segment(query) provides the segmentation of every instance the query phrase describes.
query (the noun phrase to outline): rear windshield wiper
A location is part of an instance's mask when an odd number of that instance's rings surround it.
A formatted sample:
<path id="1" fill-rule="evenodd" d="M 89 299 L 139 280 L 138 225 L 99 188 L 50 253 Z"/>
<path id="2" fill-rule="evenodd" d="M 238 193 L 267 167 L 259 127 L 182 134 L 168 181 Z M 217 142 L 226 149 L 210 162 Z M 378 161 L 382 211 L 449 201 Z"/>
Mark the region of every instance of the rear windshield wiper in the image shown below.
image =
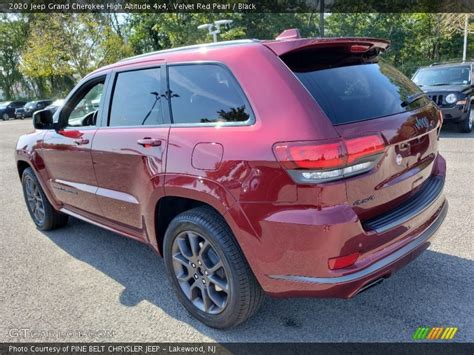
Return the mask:
<path id="1" fill-rule="evenodd" d="M 419 93 L 412 95 L 408 96 L 401 104 L 402 107 L 405 107 L 423 97 L 427 96 L 427 94 L 423 92 L 424 93 Z"/>

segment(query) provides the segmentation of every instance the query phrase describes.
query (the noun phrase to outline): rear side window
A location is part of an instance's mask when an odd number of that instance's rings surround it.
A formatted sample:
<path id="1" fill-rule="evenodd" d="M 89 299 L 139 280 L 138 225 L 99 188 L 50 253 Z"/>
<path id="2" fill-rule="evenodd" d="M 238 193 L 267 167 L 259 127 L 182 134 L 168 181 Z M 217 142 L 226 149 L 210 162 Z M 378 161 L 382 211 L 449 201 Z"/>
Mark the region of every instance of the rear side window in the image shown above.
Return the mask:
<path id="1" fill-rule="evenodd" d="M 377 62 L 373 63 L 351 65 L 329 68 L 318 68 L 314 70 L 309 66 L 303 68 L 293 69 L 294 73 L 318 103 L 334 125 L 342 124 L 372 119 L 396 114 L 422 107 L 431 101 L 424 96 L 408 105 L 404 102 L 408 97 L 422 91 L 403 74 L 388 64 Z"/>
<path id="2" fill-rule="evenodd" d="M 234 78 L 227 69 L 220 65 L 214 64 L 193 64 L 191 65 L 177 65 L 168 67 L 169 83 L 172 117 L 173 123 L 178 124 L 203 124 L 207 123 L 246 122 L 251 118 L 251 111 L 242 91 Z"/>
<path id="3" fill-rule="evenodd" d="M 116 78 L 109 120 L 109 126 L 128 126 L 157 125 L 162 123 L 161 106 L 160 68 L 153 68 L 149 69 L 137 70 L 119 73 Z"/>

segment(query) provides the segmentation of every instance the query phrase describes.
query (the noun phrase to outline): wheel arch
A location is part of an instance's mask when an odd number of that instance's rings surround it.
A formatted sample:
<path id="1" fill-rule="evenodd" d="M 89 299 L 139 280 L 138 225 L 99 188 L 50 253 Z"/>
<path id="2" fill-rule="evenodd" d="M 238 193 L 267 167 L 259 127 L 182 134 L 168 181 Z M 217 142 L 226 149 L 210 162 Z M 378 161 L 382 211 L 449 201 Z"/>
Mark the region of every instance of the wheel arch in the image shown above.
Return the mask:
<path id="1" fill-rule="evenodd" d="M 24 172 L 27 168 L 31 168 L 33 172 L 38 180 L 42 189 L 46 196 L 46 197 L 53 207 L 57 210 L 61 207 L 60 203 L 56 201 L 52 192 L 49 187 L 44 180 L 44 177 L 40 173 L 37 166 L 36 166 L 34 161 L 27 160 L 19 158 L 21 159 L 17 159 L 16 166 L 17 164 L 17 170 L 20 180 L 21 180 Z M 42 161 L 39 162 L 42 163 Z"/>
<path id="2" fill-rule="evenodd" d="M 174 178 L 168 177 L 168 184 L 165 184 L 165 193 L 157 198 L 150 210 L 153 210 L 152 221 L 148 221 L 147 226 L 153 226 L 149 233 L 149 237 L 156 239 L 149 241 L 154 245 L 161 255 L 163 255 L 163 240 L 166 229 L 173 218 L 177 215 L 185 211 L 202 206 L 206 206 L 210 208 L 225 219 L 228 225 L 226 213 L 236 201 L 229 192 L 219 184 L 211 180 L 190 176 L 180 176 Z M 179 185 L 174 182 L 178 181 Z"/>
<path id="3" fill-rule="evenodd" d="M 22 160 L 18 160 L 17 163 L 17 169 L 19 176 L 20 180 L 22 178 L 23 172 L 28 168 L 32 168 L 34 171 L 34 169 L 30 163 L 26 161 Z"/>

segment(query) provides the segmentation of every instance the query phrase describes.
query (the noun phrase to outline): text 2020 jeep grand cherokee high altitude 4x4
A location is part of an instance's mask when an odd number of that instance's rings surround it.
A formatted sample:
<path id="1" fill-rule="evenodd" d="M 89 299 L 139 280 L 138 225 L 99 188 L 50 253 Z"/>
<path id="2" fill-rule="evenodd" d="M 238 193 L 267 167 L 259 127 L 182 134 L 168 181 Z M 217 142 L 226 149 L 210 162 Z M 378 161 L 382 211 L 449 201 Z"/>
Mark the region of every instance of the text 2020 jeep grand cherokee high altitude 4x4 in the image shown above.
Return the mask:
<path id="1" fill-rule="evenodd" d="M 34 118 L 35 132 L 19 138 L 15 155 L 29 212 L 40 231 L 63 226 L 70 215 L 146 243 L 163 256 L 167 272 L 179 300 L 195 317 L 211 327 L 227 328 L 242 322 L 256 311 L 265 293 L 276 296 L 351 297 L 386 278 L 423 251 L 445 217 L 448 207 L 442 191 L 445 178 L 445 161 L 438 151 L 438 136 L 442 121 L 438 108 L 412 82 L 394 68 L 379 61 L 376 56 L 390 45 L 386 41 L 366 38 L 304 39 L 293 36 L 290 29 L 282 39 L 267 41 L 243 40 L 169 50 L 134 57 L 100 69 L 85 77 L 69 95 L 63 107 L 52 116 L 47 110 L 36 113 Z"/>

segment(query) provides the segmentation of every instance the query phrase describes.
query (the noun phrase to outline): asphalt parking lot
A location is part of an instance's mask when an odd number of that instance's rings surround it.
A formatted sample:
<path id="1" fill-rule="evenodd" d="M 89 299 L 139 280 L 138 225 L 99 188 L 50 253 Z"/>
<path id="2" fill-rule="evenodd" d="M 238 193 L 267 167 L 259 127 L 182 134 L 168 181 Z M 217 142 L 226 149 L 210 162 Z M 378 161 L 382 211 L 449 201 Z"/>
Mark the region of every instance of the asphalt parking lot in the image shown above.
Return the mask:
<path id="1" fill-rule="evenodd" d="M 420 326 L 454 326 L 459 328 L 454 341 L 474 341 L 474 335 L 474 191 L 474 134 L 462 134 L 449 127 L 442 132 L 440 148 L 448 163 L 448 176 L 445 191 L 450 203 L 448 215 L 430 249 L 412 263 L 384 283 L 350 300 L 292 299 L 268 299 L 258 313 L 246 323 L 230 331 L 219 331 L 208 328 L 192 318 L 176 300 L 166 279 L 162 260 L 144 245 L 72 218 L 67 228 L 44 234 L 36 229 L 26 210 L 13 156 L 13 150 L 18 136 L 32 130 L 31 120 L 0 122 L 0 191 L 2 211 L 0 219 L 0 321 L 0 342 L 29 341 L 149 341 L 186 342 L 209 341 L 232 342 L 264 342 L 369 341 L 373 342 L 410 341 L 412 333 Z"/>

